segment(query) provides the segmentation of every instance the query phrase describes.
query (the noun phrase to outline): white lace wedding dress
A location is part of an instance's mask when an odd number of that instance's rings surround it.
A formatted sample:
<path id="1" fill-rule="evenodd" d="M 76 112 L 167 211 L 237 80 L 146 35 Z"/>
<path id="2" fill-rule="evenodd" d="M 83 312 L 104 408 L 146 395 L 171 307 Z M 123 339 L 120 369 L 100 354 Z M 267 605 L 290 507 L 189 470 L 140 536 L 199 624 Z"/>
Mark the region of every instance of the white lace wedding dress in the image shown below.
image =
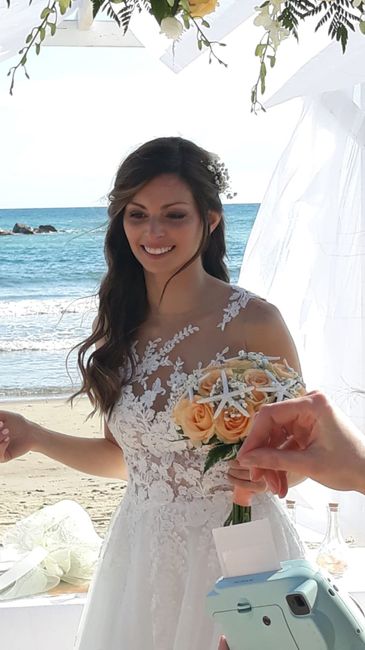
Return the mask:
<path id="1" fill-rule="evenodd" d="M 235 349 L 227 348 L 227 327 L 253 295 L 233 286 L 230 299 L 219 324 L 213 323 L 206 327 L 186 326 L 165 343 L 160 340 L 149 341 L 143 353 L 135 344 L 137 371 L 133 382 L 125 388 L 109 419 L 109 426 L 114 436 L 123 449 L 130 476 L 125 496 L 115 515 L 103 549 L 82 619 L 76 645 L 77 650 L 217 650 L 219 633 L 205 611 L 205 596 L 220 575 L 211 530 L 222 525 L 232 506 L 232 492 L 226 476 L 227 466 L 223 461 L 203 475 L 205 448 L 189 450 L 185 441 L 178 438 L 171 417 L 172 409 L 190 373 L 197 372 L 211 363 L 215 365 L 239 353 L 239 341 Z M 269 518 L 281 560 L 302 556 L 302 548 L 295 532 L 277 499 L 264 494 L 253 499 L 252 519 Z M 189 367 L 189 337 L 196 337 L 202 352 L 202 362 L 196 367 Z M 212 353 L 210 341 L 218 341 L 223 345 Z"/>

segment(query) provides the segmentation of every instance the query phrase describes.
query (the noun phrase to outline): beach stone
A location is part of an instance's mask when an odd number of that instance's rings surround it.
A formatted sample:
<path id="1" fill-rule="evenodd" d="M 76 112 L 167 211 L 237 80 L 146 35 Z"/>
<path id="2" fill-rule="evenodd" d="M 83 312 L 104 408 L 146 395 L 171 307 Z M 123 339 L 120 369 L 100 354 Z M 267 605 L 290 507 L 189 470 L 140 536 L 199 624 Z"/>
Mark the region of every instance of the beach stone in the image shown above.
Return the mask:
<path id="1" fill-rule="evenodd" d="M 44 233 L 57 232 L 57 230 L 53 225 L 47 224 L 45 225 L 39 225 L 39 227 L 35 229 L 35 232 L 40 233 Z"/>
<path id="2" fill-rule="evenodd" d="M 0 229 L 0 236 L 6 236 L 15 234 L 13 232 L 8 230 L 4 230 Z"/>
<path id="3" fill-rule="evenodd" d="M 13 229 L 13 233 L 20 234 L 34 234 L 34 229 L 29 226 L 28 226 L 25 224 L 21 224 L 17 222 L 14 226 Z"/>

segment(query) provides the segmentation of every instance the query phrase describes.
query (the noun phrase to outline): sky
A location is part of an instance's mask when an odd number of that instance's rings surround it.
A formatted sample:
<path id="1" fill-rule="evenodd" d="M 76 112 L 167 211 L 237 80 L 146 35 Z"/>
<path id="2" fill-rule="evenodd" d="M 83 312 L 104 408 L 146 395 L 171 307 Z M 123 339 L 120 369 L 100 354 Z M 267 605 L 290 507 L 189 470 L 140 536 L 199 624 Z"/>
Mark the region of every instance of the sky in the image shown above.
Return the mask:
<path id="1" fill-rule="evenodd" d="M 6 73 L 16 59 L 7 59 L 0 64 L 0 208 L 55 207 L 101 205 L 110 188 L 119 163 L 135 147 L 149 139 L 163 135 L 181 135 L 220 155 L 230 170 L 232 188 L 237 194 L 235 202 L 260 202 L 278 160 L 292 133 L 301 111 L 301 100 L 295 100 L 256 115 L 250 113 L 250 89 L 257 74 L 257 61 L 253 54 L 259 35 L 252 26 L 244 25 L 223 40 L 228 46 L 220 49 L 219 54 L 228 64 L 227 68 L 213 62 L 209 65 L 207 56 L 203 55 L 178 75 L 158 60 L 155 52 L 146 48 L 78 48 L 44 47 L 39 57 L 31 56 L 28 66 L 30 81 L 25 78 L 22 69 L 18 73 L 13 97 L 9 96 L 9 78 Z"/>

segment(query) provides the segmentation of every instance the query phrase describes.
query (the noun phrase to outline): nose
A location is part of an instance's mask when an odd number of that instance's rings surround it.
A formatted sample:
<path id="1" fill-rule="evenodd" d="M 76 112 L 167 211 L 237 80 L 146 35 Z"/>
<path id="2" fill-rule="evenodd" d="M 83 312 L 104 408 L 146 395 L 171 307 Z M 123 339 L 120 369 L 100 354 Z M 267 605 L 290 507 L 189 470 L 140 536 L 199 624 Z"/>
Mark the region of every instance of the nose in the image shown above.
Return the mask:
<path id="1" fill-rule="evenodd" d="M 148 228 L 149 234 L 155 237 L 163 237 L 165 234 L 165 230 L 164 225 L 161 219 L 157 216 L 151 216 L 149 220 L 148 221 Z"/>

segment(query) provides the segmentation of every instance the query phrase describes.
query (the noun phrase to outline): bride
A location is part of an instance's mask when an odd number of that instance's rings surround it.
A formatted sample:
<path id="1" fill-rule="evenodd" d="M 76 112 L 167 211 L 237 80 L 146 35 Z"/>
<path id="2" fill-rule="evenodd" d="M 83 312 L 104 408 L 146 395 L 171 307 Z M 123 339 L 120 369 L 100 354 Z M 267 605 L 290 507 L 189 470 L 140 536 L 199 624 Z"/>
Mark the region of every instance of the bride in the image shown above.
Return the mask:
<path id="1" fill-rule="evenodd" d="M 6 462 L 31 450 L 44 454 L 82 472 L 128 480 L 128 488 L 110 527 L 85 607 L 75 647 L 80 650 L 217 650 L 219 632 L 205 613 L 205 597 L 220 573 L 211 531 L 223 524 L 232 506 L 232 490 L 228 473 L 240 478 L 251 493 L 253 519 L 269 517 L 281 560 L 301 556 L 302 552 L 297 536 L 276 498 L 267 493 L 267 482 L 251 483 L 249 471 L 220 462 L 203 475 L 205 448 L 191 449 L 178 437 L 170 415 L 191 373 L 213 364 L 220 364 L 243 349 L 280 357 L 299 372 L 299 363 L 293 342 L 277 308 L 245 290 L 230 285 L 225 264 L 224 218 L 220 196 L 226 188 L 227 178 L 224 166 L 215 157 L 186 139 L 171 137 L 149 141 L 127 157 L 118 170 L 110 199 L 108 228 L 105 244 L 107 271 L 99 290 L 99 310 L 91 336 L 79 347 L 79 363 L 83 380 L 80 392 L 88 395 L 95 409 L 105 415 L 105 439 L 86 439 L 54 432 L 11 412 L 0 412 L 0 461 Z"/>

